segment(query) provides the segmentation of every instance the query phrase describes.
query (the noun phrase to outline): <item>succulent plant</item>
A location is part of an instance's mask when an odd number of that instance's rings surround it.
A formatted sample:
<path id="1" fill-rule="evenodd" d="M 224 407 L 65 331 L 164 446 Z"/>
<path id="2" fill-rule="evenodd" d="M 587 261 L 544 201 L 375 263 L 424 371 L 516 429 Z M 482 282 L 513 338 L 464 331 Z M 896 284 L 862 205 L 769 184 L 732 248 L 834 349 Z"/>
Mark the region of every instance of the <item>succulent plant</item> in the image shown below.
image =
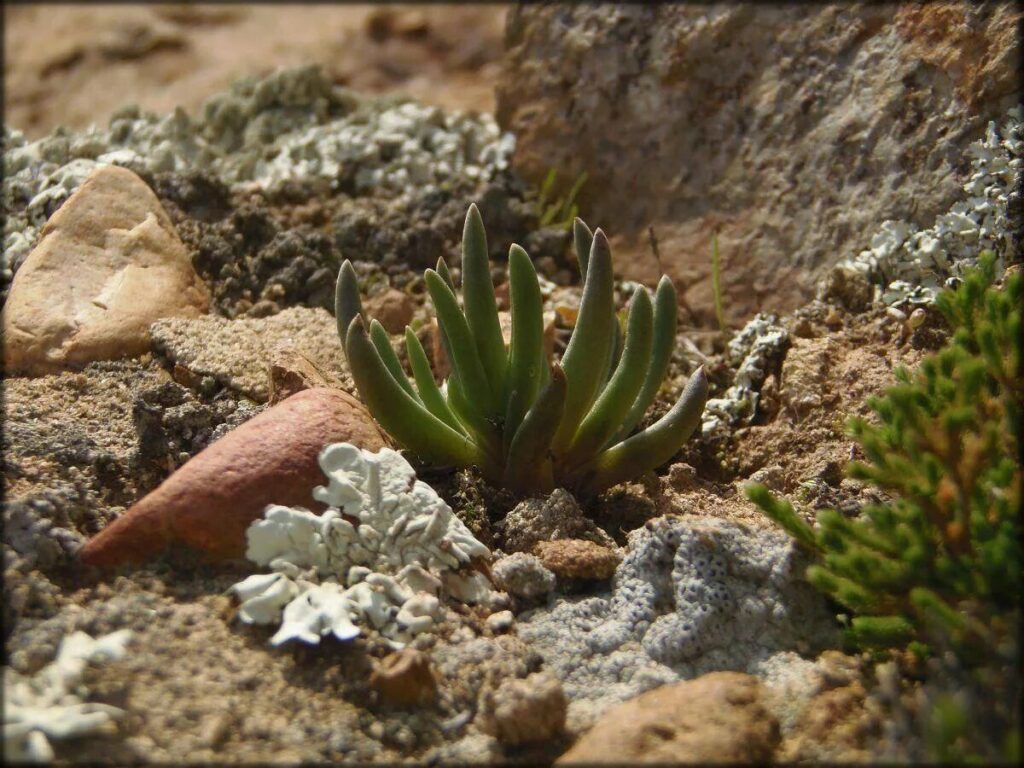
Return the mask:
<path id="1" fill-rule="evenodd" d="M 658 422 L 632 434 L 663 382 L 675 342 L 678 302 L 671 280 L 662 276 L 652 301 L 646 288 L 638 287 L 631 299 L 624 335 L 615 314 L 611 256 L 607 240 L 600 228 L 593 232 L 577 217 L 573 226 L 574 246 L 585 285 L 576 324 L 561 361 L 551 364 L 543 347 L 542 297 L 536 272 L 527 252 L 515 243 L 510 247 L 508 265 L 511 324 L 510 344 L 506 347 L 499 320 L 483 223 L 476 205 L 469 206 L 462 241 L 462 309 L 445 260 L 425 272 L 425 283 L 437 313 L 439 330 L 452 373 L 442 386 L 438 386 L 420 341 L 408 326 L 404 336 L 413 380 L 409 379 L 381 323 L 364 317 L 354 269 L 347 259 L 340 268 L 336 294 L 337 325 L 357 389 L 373 416 L 396 441 L 424 461 L 442 466 L 479 467 L 488 481 L 521 493 L 543 492 L 560 485 L 587 496 L 667 462 L 699 424 L 709 387 L 702 367 L 692 375 L 675 405 Z"/>

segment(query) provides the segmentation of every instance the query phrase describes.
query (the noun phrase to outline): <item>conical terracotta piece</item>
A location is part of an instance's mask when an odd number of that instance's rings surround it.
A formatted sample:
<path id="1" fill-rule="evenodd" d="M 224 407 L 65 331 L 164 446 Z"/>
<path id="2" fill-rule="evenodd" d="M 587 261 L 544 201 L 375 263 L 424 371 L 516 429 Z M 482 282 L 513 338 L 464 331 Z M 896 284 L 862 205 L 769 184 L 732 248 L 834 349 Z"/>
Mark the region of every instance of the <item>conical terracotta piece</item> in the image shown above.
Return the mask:
<path id="1" fill-rule="evenodd" d="M 343 391 L 316 387 L 296 393 L 243 424 L 203 450 L 83 546 L 79 556 L 84 563 L 105 568 L 145 561 L 173 542 L 184 543 L 217 558 L 243 557 L 248 524 L 262 515 L 267 504 L 300 505 L 310 509 L 322 508 L 312 498 L 312 489 L 326 481 L 317 463 L 318 452 L 328 443 L 345 441 L 374 452 L 387 443 L 361 403 Z"/>

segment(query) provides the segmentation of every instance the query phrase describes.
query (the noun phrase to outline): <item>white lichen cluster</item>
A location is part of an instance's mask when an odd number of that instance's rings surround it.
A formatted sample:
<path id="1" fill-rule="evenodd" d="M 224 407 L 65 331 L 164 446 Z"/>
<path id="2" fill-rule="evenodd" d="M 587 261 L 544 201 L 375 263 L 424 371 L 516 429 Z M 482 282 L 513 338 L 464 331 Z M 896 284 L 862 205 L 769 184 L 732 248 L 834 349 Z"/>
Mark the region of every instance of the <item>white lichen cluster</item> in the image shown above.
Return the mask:
<path id="1" fill-rule="evenodd" d="M 963 187 L 966 197 L 956 202 L 948 212 L 937 217 L 933 226 L 923 230 L 903 221 L 885 221 L 870 242 L 870 247 L 851 260 L 839 265 L 863 272 L 876 287 L 876 298 L 889 305 L 930 303 L 950 278 L 956 278 L 973 265 L 982 250 L 993 250 L 998 257 L 997 268 L 1001 270 L 1011 257 L 1019 260 L 1021 217 L 1024 212 L 1022 185 L 1024 181 L 1024 107 L 1018 106 L 1009 111 L 1001 130 L 994 121 L 989 123 L 985 137 L 968 146 L 972 171 Z"/>
<path id="2" fill-rule="evenodd" d="M 88 663 L 120 659 L 131 636 L 130 630 L 122 630 L 94 639 L 83 632 L 76 632 L 62 639 L 56 659 L 33 676 L 25 676 L 7 667 L 3 673 L 3 730 L 5 759 L 19 762 L 51 762 L 55 756 L 50 741 L 71 738 L 100 732 L 124 715 L 123 710 L 106 704 L 85 702 L 86 691 L 82 688 L 82 679 Z"/>
<path id="3" fill-rule="evenodd" d="M 489 559 L 490 551 L 477 540 L 429 485 L 417 479 L 411 466 L 398 452 L 385 448 L 373 454 L 346 443 L 327 445 L 318 458 L 329 485 L 316 487 L 312 496 L 329 507 L 321 516 L 304 509 L 273 505 L 247 530 L 247 558 L 273 572 L 254 575 L 230 588 L 241 600 L 239 615 L 244 622 L 282 625 L 270 641 L 276 645 L 295 639 L 314 644 L 329 634 L 343 641 L 354 639 L 365 628 L 375 629 L 396 647 L 402 647 L 417 634 L 430 630 L 444 618 L 443 598 L 450 596 L 468 603 L 487 602 L 494 596 L 484 575 L 467 569 L 474 559 Z"/>
<path id="4" fill-rule="evenodd" d="M 719 433 L 726 433 L 745 419 L 752 417 L 756 411 L 761 387 L 773 364 L 781 360 L 789 342 L 789 334 L 774 315 L 759 313 L 746 324 L 728 343 L 728 361 L 731 368 L 738 365 L 733 384 L 721 397 L 708 399 L 702 418 L 702 434 L 705 439 Z"/>
<path id="5" fill-rule="evenodd" d="M 491 115 L 442 110 L 397 98 L 362 98 L 332 84 L 317 66 L 280 69 L 263 79 L 241 79 L 229 91 L 210 98 L 194 118 L 179 109 L 162 117 L 130 106 L 117 112 L 106 129 L 94 126 L 78 133 L 59 128 L 46 137 L 29 143 L 21 132 L 4 127 L 4 277 L 9 280 L 14 266 L 31 250 L 45 221 L 97 166 L 114 164 L 145 174 L 172 171 L 204 170 L 230 185 L 250 185 L 272 188 L 284 181 L 319 177 L 335 183 L 343 173 L 353 175 L 357 190 L 394 198 L 425 193 L 463 179 L 487 181 L 507 166 L 515 143 L 511 134 L 501 134 Z"/>

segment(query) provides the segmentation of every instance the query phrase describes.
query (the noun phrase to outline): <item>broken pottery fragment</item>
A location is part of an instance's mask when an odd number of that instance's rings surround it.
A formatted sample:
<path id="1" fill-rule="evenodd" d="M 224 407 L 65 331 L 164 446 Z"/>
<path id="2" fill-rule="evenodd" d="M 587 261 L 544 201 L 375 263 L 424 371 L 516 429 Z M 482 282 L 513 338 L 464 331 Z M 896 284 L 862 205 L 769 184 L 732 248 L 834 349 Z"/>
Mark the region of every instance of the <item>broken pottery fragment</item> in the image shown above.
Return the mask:
<path id="1" fill-rule="evenodd" d="M 86 564 L 110 568 L 129 562 L 142 562 L 173 542 L 187 544 L 217 558 L 241 557 L 245 549 L 245 531 L 252 521 L 259 518 L 271 499 L 289 504 L 310 504 L 310 488 L 322 477 L 316 459 L 324 444 L 345 439 L 374 450 L 383 446 L 385 441 L 361 404 L 345 392 L 321 387 L 299 392 L 248 421 L 206 448 L 82 547 L 80 558 Z"/>

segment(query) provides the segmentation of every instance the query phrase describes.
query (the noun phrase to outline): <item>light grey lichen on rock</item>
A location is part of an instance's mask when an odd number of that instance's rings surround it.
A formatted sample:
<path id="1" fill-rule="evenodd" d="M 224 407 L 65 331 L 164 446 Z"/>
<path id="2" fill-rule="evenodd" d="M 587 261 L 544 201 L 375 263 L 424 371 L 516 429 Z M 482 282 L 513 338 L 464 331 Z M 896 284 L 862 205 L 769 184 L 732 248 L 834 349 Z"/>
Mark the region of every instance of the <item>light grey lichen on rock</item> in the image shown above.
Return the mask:
<path id="1" fill-rule="evenodd" d="M 662 684 L 695 677 L 713 670 L 735 670 L 756 674 L 767 658 L 787 650 L 808 653 L 835 639 L 834 621 L 821 595 L 801 579 L 805 564 L 790 539 L 782 532 L 752 529 L 716 518 L 690 516 L 657 518 L 629 535 L 629 552 L 615 573 L 611 591 L 592 597 L 563 597 L 545 607 L 518 616 L 517 635 L 545 659 L 545 666 L 560 678 L 570 699 L 570 718 L 577 728 L 612 703 L 629 698 Z"/>
<path id="2" fill-rule="evenodd" d="M 83 700 L 86 693 L 80 685 L 88 663 L 122 658 L 132 633 L 128 630 L 120 630 L 96 639 L 83 632 L 74 632 L 62 640 L 55 660 L 33 676 L 25 676 L 5 666 L 3 673 L 3 724 L 4 752 L 7 759 L 20 762 L 52 762 L 55 756 L 49 740 L 71 738 L 95 733 L 123 716 L 122 709 L 100 703 L 88 703 Z"/>
<path id="3" fill-rule="evenodd" d="M 721 397 L 707 400 L 702 418 L 702 434 L 705 438 L 728 430 L 755 415 L 761 387 L 772 366 L 780 362 L 789 344 L 789 334 L 775 315 L 759 313 L 746 324 L 743 329 L 730 340 L 728 347 L 728 361 L 731 367 L 737 367 L 733 384 Z"/>
<path id="4" fill-rule="evenodd" d="M 252 184 L 269 189 L 285 181 L 320 177 L 336 183 L 342 173 L 353 178 L 356 189 L 395 198 L 443 187 L 465 177 L 485 181 L 507 167 L 515 144 L 511 134 L 502 134 L 491 115 L 442 110 L 397 97 L 364 98 L 333 84 L 318 66 L 282 68 L 262 79 L 245 78 L 205 102 L 198 115 L 192 118 L 180 108 L 167 115 L 147 114 L 132 106 L 116 112 L 106 129 L 94 126 L 78 133 L 59 128 L 44 138 L 29 143 L 20 131 L 4 128 L 4 279 L 9 281 L 21 262 L 38 240 L 38 232 L 47 219 L 96 167 L 111 164 L 127 167 L 142 175 L 171 171 L 204 170 L 231 186 Z"/>
<path id="5" fill-rule="evenodd" d="M 486 602 L 494 595 L 482 573 L 458 573 L 476 558 L 487 559 L 491 555 L 431 487 L 417 479 L 412 468 L 398 452 L 385 448 L 373 454 L 345 442 L 324 447 L 318 460 L 329 482 L 313 491 L 314 498 L 329 506 L 321 516 L 300 508 L 272 505 L 247 530 L 247 558 L 273 572 L 253 575 L 230 588 L 241 600 L 239 616 L 245 623 L 282 624 L 270 642 L 276 645 L 295 639 L 314 644 L 330 633 L 340 640 L 354 639 L 364 626 L 374 628 L 399 648 L 421 632 L 430 630 L 445 617 L 442 599 L 448 596 L 468 602 Z"/>
<path id="6" fill-rule="evenodd" d="M 972 170 L 963 188 L 966 196 L 954 204 L 948 212 L 938 216 L 931 228 L 921 230 L 903 221 L 886 220 L 871 239 L 869 247 L 838 267 L 860 270 L 876 285 L 876 298 L 889 305 L 930 303 L 951 277 L 959 277 L 965 269 L 975 264 L 979 253 L 987 249 L 996 252 L 999 270 L 1011 259 L 1019 260 L 1020 236 L 1024 212 L 1024 105 L 1010 109 L 1001 129 L 994 120 L 989 124 L 984 138 L 970 145 L 967 150 Z"/>

